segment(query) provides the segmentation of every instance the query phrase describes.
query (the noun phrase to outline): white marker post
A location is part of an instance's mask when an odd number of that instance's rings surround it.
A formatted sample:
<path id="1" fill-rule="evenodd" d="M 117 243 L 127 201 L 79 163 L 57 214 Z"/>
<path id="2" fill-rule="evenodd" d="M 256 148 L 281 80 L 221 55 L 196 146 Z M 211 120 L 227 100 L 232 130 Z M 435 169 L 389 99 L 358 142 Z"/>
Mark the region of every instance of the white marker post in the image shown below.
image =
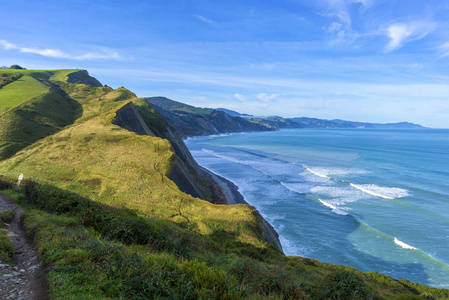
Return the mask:
<path id="1" fill-rule="evenodd" d="M 19 188 L 22 180 L 23 178 L 23 173 L 19 175 L 18 179 L 17 188 Z"/>

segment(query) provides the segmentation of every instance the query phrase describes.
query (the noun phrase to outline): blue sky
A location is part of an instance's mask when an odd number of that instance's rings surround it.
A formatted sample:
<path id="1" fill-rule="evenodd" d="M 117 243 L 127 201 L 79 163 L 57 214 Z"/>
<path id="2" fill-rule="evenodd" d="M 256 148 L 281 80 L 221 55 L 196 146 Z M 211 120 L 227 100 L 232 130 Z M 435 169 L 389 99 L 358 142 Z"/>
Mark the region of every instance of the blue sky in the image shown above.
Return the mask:
<path id="1" fill-rule="evenodd" d="M 123 86 L 142 96 L 162 96 L 201 107 L 224 107 L 255 115 L 305 116 L 331 119 L 336 118 L 356 121 L 385 122 L 409 121 L 432 127 L 449 128 L 449 0 L 332 0 L 222 1 L 152 0 L 148 1 L 56 0 L 0 0 L 0 65 L 18 64 L 30 69 L 78 68 L 87 70 L 103 83 L 115 88 Z"/>

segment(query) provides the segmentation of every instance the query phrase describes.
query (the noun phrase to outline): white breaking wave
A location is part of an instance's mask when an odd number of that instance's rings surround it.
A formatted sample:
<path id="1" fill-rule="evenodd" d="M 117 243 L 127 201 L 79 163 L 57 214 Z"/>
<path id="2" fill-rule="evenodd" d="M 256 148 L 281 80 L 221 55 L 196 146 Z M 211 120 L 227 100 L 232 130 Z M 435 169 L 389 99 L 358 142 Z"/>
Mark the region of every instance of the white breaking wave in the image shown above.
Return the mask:
<path id="1" fill-rule="evenodd" d="M 399 188 L 395 188 L 381 187 L 376 185 L 370 184 L 357 185 L 357 184 L 350 183 L 351 186 L 355 188 L 368 194 L 386 199 L 392 199 L 405 197 L 409 195 L 408 191 L 404 189 Z"/>
<path id="2" fill-rule="evenodd" d="M 396 244 L 400 246 L 405 249 L 407 249 L 418 250 L 418 249 L 403 242 L 399 240 L 395 237 L 394 238 L 395 245 Z"/>
<path id="3" fill-rule="evenodd" d="M 319 177 L 324 178 L 330 178 L 327 175 L 319 173 L 309 168 L 308 166 L 304 165 L 302 166 L 306 168 L 306 170 L 307 170 L 311 173 Z"/>
<path id="4" fill-rule="evenodd" d="M 327 202 L 322 200 L 323 199 L 318 199 L 323 205 L 332 209 L 332 213 L 333 212 L 339 215 L 348 215 L 348 213 L 341 209 L 340 209 L 333 205 Z"/>
<path id="5" fill-rule="evenodd" d="M 329 203 L 322 200 L 323 199 L 318 199 L 321 203 L 327 207 L 331 208 L 332 209 L 336 209 L 336 206 L 333 205 Z"/>

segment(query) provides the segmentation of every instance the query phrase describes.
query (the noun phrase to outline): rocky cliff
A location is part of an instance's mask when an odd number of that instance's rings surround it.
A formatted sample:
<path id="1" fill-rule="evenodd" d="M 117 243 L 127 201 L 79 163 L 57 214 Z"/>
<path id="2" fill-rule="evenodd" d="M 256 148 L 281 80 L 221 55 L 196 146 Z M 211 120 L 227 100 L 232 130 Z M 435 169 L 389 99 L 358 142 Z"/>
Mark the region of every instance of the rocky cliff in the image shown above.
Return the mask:
<path id="1" fill-rule="evenodd" d="M 102 87 L 102 84 L 95 78 L 90 76 L 86 70 L 79 70 L 79 71 L 71 73 L 67 75 L 67 82 L 70 83 L 79 83 L 96 87 Z"/>

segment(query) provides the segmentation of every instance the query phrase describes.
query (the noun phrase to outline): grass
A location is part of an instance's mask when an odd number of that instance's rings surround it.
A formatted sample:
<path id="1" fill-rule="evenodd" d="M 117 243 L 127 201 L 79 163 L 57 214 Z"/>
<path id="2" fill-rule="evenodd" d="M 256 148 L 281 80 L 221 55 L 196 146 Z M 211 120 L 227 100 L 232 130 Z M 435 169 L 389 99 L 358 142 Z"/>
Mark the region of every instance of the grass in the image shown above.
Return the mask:
<path id="1" fill-rule="evenodd" d="M 5 263 L 10 264 L 12 263 L 12 259 L 14 252 L 14 246 L 12 242 L 10 240 L 8 236 L 8 232 L 2 228 L 6 227 L 5 226 L 5 223 L 10 223 L 14 216 L 14 211 L 3 211 L 1 212 L 0 213 L 0 263 Z"/>
<path id="2" fill-rule="evenodd" d="M 228 206 L 212 204 L 182 193 L 178 188 L 167 176 L 171 169 L 171 165 L 175 155 L 168 141 L 155 137 L 137 135 L 107 122 L 116 114 L 112 111 L 71 127 L 44 139 L 0 164 L 0 172 L 15 179 L 22 172 L 26 178 L 48 183 L 63 188 L 104 203 L 136 209 L 143 214 L 175 222 L 187 227 L 196 232 L 207 235 L 222 231 L 234 234 L 236 239 L 245 243 L 255 244 L 261 247 L 267 246 L 259 240 L 261 236 L 255 209 L 245 205 Z M 248 240 L 247 235 L 253 238 Z"/>
<path id="3" fill-rule="evenodd" d="M 118 103 L 108 106 L 111 101 L 97 101 L 100 97 L 112 92 L 111 88 L 94 88 L 81 84 L 69 84 L 51 80 L 65 78 L 67 74 L 78 71 L 76 70 L 45 71 L 39 70 L 6 70 L 12 74 L 25 74 L 22 78 L 0 89 L 0 100 L 5 104 L 11 105 L 0 110 L 1 115 L 0 122 L 0 160 L 10 157 L 22 149 L 42 138 L 60 130 L 82 116 L 86 119 L 95 114 L 109 109 Z M 25 78 L 28 82 L 27 86 L 32 87 L 36 85 L 44 88 L 44 93 L 39 93 L 35 90 L 37 96 L 28 101 L 24 95 L 19 82 Z M 9 94 L 14 101 L 2 101 L 1 94 Z M 70 97 L 69 93 L 82 99 L 83 104 Z M 88 101 L 96 98 L 97 105 L 90 105 Z M 24 97 L 15 97 L 19 95 Z"/>
<path id="4" fill-rule="evenodd" d="M 23 103 L 3 113 L 0 119 L 0 160 L 14 155 L 18 151 L 44 137 L 52 134 L 58 131 L 66 125 L 73 123 L 80 111 L 80 106 L 75 102 L 71 102 L 62 96 L 54 92 L 50 92 L 38 96 L 31 101 Z"/>
<path id="5" fill-rule="evenodd" d="M 48 92 L 48 87 L 43 84 L 31 76 L 26 75 L 13 82 L 7 85 L 0 89 L 0 106 L 5 107 L 13 107 L 40 95 L 44 93 Z"/>

